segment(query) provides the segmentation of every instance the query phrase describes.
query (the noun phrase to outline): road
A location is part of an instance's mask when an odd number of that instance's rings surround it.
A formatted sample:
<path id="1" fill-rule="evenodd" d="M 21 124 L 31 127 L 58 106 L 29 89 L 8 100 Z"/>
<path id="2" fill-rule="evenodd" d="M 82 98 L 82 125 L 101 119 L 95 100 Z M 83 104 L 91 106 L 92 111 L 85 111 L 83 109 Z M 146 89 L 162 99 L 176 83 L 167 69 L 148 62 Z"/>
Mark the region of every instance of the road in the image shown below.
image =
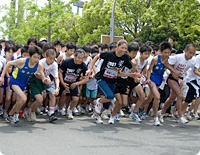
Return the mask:
<path id="1" fill-rule="evenodd" d="M 126 117 L 121 119 L 120 121 L 112 125 L 108 124 L 105 120 L 103 125 L 99 124 L 95 124 L 93 120 L 88 116 L 78 116 L 73 120 L 69 120 L 64 117 L 60 117 L 55 123 L 48 123 L 47 116 L 39 116 L 39 117 L 36 123 L 28 122 L 22 118 L 20 123 L 16 125 L 12 125 L 3 121 L 3 118 L 0 118 L 0 152 L 4 155 L 81 155 L 90 155 L 88 154 L 99 155 L 103 154 L 110 155 L 169 155 L 197 155 L 200 151 L 200 121 L 192 121 L 185 125 L 180 125 L 170 118 L 166 118 L 164 125 L 159 127 L 153 126 L 153 118 L 147 118 L 141 125 L 135 122 Z"/>

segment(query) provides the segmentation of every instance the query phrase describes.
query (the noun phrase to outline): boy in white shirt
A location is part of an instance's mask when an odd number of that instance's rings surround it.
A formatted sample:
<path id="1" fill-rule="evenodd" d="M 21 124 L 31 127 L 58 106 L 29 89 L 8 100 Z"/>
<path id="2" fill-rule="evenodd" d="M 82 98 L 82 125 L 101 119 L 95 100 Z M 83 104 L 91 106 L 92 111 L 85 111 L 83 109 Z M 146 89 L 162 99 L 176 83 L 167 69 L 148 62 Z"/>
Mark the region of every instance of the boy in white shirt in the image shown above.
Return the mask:
<path id="1" fill-rule="evenodd" d="M 164 122 L 163 117 L 164 112 L 168 109 L 172 102 L 173 103 L 175 100 L 177 96 L 176 106 L 178 111 L 179 120 L 177 121 L 182 124 L 185 124 L 189 122 L 182 116 L 182 108 L 183 94 L 180 87 L 178 80 L 183 78 L 185 76 L 185 72 L 192 66 L 194 61 L 193 61 L 192 57 L 194 56 L 196 52 L 196 48 L 194 44 L 188 44 L 185 49 L 185 53 L 176 55 L 170 58 L 165 64 L 166 67 L 173 71 L 174 72 L 170 74 L 167 80 L 168 84 L 172 90 L 171 90 L 169 98 L 166 101 L 162 110 L 158 111 L 159 119 L 160 117 L 160 122 Z"/>

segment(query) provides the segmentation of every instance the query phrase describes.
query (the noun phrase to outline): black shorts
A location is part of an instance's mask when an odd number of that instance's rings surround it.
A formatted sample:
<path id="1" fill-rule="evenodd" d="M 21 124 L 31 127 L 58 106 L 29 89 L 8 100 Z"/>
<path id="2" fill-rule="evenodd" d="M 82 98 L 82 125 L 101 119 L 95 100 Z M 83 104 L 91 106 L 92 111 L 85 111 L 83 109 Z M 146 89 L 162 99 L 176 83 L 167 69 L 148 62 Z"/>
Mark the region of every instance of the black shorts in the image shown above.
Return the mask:
<path id="1" fill-rule="evenodd" d="M 179 86 L 181 85 L 179 84 L 178 80 L 175 79 L 172 75 L 171 73 L 168 77 L 166 82 L 167 82 L 168 85 L 168 79 L 175 81 L 176 81 Z M 184 78 L 179 78 L 182 79 Z"/>
<path id="2" fill-rule="evenodd" d="M 128 77 L 128 82 L 127 80 L 128 84 L 127 82 L 128 87 L 130 90 L 130 91 L 134 88 L 139 84 L 141 83 L 138 82 L 137 84 L 133 78 Z"/>
<path id="3" fill-rule="evenodd" d="M 118 79 L 117 80 L 115 91 L 115 94 L 119 93 L 125 95 L 127 95 L 127 79 L 120 78 Z"/>
<path id="4" fill-rule="evenodd" d="M 67 95 L 72 96 L 79 96 L 78 87 L 77 85 L 72 91 L 72 89 L 68 89 L 70 90 L 66 92 L 66 96 L 69 96 Z M 65 89 L 62 84 L 60 84 L 60 87 L 59 96 L 63 95 L 62 94 L 62 93 Z M 69 86 L 69 88 L 71 84 L 70 82 Z"/>
<path id="5" fill-rule="evenodd" d="M 185 102 L 189 103 L 193 102 L 191 101 L 198 97 L 200 97 L 200 88 L 196 81 L 197 80 L 194 80 L 186 84 L 189 86 L 189 87 L 185 101 Z"/>

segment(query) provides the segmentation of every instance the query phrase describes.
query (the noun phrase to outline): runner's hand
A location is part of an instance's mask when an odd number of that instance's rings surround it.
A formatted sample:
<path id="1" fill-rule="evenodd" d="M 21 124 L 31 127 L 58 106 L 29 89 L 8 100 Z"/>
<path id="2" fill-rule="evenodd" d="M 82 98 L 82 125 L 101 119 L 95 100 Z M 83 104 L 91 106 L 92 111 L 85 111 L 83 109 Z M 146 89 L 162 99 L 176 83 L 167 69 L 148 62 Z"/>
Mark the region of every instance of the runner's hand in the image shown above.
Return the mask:
<path id="1" fill-rule="evenodd" d="M 0 86 L 3 85 L 4 85 L 4 78 L 0 77 Z"/>

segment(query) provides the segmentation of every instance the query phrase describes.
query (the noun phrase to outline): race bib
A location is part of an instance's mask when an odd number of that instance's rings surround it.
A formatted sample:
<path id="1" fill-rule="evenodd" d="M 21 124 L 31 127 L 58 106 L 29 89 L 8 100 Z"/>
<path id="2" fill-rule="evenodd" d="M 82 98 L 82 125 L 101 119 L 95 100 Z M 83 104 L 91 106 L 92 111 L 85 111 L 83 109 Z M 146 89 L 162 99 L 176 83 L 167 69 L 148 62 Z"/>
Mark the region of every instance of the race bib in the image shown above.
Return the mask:
<path id="1" fill-rule="evenodd" d="M 76 82 L 76 76 L 68 74 L 67 74 L 64 79 L 64 81 L 71 83 Z"/>
<path id="2" fill-rule="evenodd" d="M 113 79 L 111 78 L 117 78 L 118 72 L 118 70 L 114 68 L 107 68 L 105 71 L 103 76 L 107 78 Z"/>

